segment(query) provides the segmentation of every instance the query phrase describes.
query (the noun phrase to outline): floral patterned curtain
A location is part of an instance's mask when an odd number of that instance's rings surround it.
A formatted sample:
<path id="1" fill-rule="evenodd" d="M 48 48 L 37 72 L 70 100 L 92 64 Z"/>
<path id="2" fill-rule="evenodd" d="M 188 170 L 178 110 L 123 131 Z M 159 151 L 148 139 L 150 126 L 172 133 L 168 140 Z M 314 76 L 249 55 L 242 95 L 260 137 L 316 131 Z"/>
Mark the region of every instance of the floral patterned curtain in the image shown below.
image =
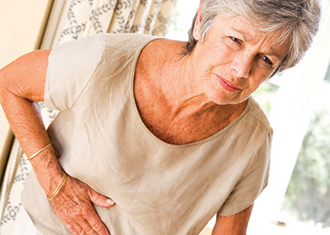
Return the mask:
<path id="1" fill-rule="evenodd" d="M 176 0 L 93 0 L 72 0 L 68 7 L 65 21 L 61 30 L 59 40 L 55 43 L 60 44 L 64 42 L 78 39 L 84 37 L 102 32 L 115 33 L 136 33 L 151 34 L 157 36 L 165 36 L 172 9 Z"/>
<path id="2" fill-rule="evenodd" d="M 119 34 L 120 33 L 137 33 L 150 34 L 161 37 L 165 36 L 168 23 L 169 23 L 171 12 L 176 0 L 72 0 L 68 1 L 64 0 L 55 0 L 53 3 L 53 9 L 44 36 L 41 48 L 52 48 L 63 43 L 99 33 L 104 32 Z M 10 154 L 2 186 L 0 197 L 0 234 L 5 235 L 9 234 L 21 204 L 20 195 L 31 167 L 30 163 L 26 162 L 26 157 L 19 145 L 17 140 L 15 140 Z M 41 112 L 46 126 L 55 118 L 57 112 L 46 108 L 43 103 L 40 103 Z"/>

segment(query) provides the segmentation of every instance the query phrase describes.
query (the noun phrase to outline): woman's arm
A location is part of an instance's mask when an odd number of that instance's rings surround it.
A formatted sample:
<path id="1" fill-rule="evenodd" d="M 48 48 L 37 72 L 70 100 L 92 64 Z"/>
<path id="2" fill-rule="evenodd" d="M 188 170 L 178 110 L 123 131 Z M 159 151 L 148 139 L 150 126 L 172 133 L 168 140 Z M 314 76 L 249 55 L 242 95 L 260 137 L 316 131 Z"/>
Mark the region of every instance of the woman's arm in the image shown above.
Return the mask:
<path id="1" fill-rule="evenodd" d="M 44 51 L 38 51 L 22 56 L 7 66 L 0 70 L 0 101 L 9 123 L 20 144 L 27 156 L 31 156 L 35 152 L 45 146 L 50 142 L 44 127 L 37 102 L 43 101 L 45 81 L 45 77 L 48 63 L 48 56 L 50 51 L 46 50 Z M 43 188 L 47 194 L 51 194 L 52 189 L 57 188 L 56 183 L 60 183 L 63 173 L 52 153 L 51 148 L 49 148 L 32 160 L 31 163 L 36 173 L 41 173 L 49 172 L 42 178 L 38 179 Z M 45 178 L 50 176 L 52 180 Z"/>
<path id="2" fill-rule="evenodd" d="M 44 126 L 37 102 L 43 101 L 44 97 L 45 82 L 50 50 L 42 50 L 29 53 L 19 58 L 0 70 L 0 101 L 9 123 L 25 154 L 30 156 L 50 143 L 50 141 Z M 73 234 L 82 234 L 83 229 L 87 234 L 110 234 L 105 226 L 97 215 L 91 203 L 92 202 L 100 206 L 107 207 L 114 205 L 112 201 L 99 194 L 85 184 L 73 178 L 68 177 L 67 181 L 59 194 L 50 202 L 59 217 Z M 38 180 L 46 195 L 51 195 L 56 189 L 62 181 L 64 173 L 55 156 L 53 148 L 49 147 L 35 157 L 30 160 L 32 166 L 37 176 Z"/>
<path id="3" fill-rule="evenodd" d="M 252 210 L 253 206 L 253 204 L 246 209 L 236 214 L 229 216 L 222 216 L 218 215 L 217 218 L 216 223 L 213 229 L 212 234 L 213 235 L 245 235 Z"/>

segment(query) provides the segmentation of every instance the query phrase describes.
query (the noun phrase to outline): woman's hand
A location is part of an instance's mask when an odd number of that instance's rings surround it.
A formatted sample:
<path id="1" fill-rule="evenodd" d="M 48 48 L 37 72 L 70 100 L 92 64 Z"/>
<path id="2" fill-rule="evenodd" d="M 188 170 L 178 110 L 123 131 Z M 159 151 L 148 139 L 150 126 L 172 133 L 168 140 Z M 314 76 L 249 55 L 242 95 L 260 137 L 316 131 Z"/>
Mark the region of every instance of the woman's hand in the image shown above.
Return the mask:
<path id="1" fill-rule="evenodd" d="M 103 223 L 97 214 L 92 204 L 93 203 L 99 206 L 104 207 L 110 207 L 115 204 L 112 200 L 98 193 L 86 184 L 69 176 L 66 183 L 60 192 L 55 198 L 50 201 L 57 215 L 65 225 L 70 232 L 74 235 L 83 234 L 91 234 L 110 235 L 110 234 L 107 228 Z"/>

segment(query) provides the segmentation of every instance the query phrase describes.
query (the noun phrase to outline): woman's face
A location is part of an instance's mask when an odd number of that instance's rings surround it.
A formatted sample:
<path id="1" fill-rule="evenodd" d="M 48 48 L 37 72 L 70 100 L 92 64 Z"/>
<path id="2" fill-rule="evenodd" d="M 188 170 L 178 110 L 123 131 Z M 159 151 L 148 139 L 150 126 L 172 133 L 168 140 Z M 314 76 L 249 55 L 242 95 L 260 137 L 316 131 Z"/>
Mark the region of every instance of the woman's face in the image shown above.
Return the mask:
<path id="1" fill-rule="evenodd" d="M 287 42 L 281 44 L 277 43 L 278 34 L 263 35 L 257 30 L 242 16 L 237 16 L 233 17 L 217 17 L 203 42 L 198 42 L 193 53 L 196 61 L 194 65 L 195 73 L 195 78 L 197 81 L 197 87 L 201 88 L 208 99 L 218 104 L 236 104 L 245 101 L 266 79 L 270 77 L 275 70 L 281 63 L 287 54 L 289 47 L 289 43 Z M 199 40 L 200 23 L 197 17 L 194 34 L 195 38 Z"/>

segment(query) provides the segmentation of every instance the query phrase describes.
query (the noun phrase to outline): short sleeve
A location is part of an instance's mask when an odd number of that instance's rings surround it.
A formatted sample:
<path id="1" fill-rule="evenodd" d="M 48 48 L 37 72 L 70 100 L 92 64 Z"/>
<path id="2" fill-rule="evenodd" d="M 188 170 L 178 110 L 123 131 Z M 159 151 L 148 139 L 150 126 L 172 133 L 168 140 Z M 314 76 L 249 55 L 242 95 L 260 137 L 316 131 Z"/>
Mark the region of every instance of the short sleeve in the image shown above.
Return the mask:
<path id="1" fill-rule="evenodd" d="M 218 215 L 225 216 L 233 215 L 242 211 L 254 203 L 254 202 L 263 190 L 268 184 L 270 161 L 270 154 L 271 146 L 272 132 L 268 134 L 265 142 L 262 144 L 249 165 L 246 171 L 242 177 L 237 183 L 227 199 L 223 205 L 218 212 Z"/>
<path id="2" fill-rule="evenodd" d="M 48 67 L 46 77 L 45 93 L 44 98 L 46 106 L 52 109 L 61 110 L 71 109 L 77 99 L 88 83 L 101 58 L 106 45 L 106 34 L 98 34 L 86 38 L 71 42 L 65 43 L 52 50 L 48 59 Z"/>

